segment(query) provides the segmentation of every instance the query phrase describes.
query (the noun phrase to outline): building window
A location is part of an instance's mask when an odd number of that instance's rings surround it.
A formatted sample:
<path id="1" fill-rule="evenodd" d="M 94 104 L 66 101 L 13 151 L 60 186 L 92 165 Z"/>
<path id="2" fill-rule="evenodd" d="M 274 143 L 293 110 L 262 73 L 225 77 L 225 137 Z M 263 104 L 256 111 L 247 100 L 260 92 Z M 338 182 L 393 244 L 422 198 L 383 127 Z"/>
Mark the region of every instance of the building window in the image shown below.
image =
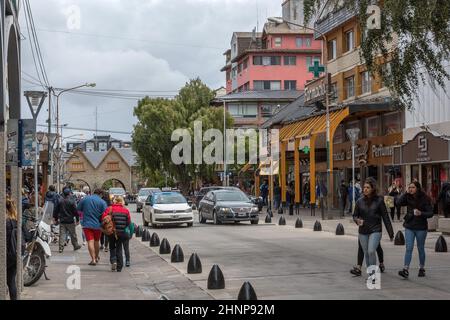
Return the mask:
<path id="1" fill-rule="evenodd" d="M 112 145 L 112 147 L 117 148 L 115 149 L 121 148 L 121 143 L 119 142 L 114 142 L 110 145 Z"/>
<path id="2" fill-rule="evenodd" d="M 245 83 L 243 87 L 244 91 L 249 91 L 250 88 L 249 83 L 248 81 L 247 83 Z"/>
<path id="3" fill-rule="evenodd" d="M 393 113 L 385 114 L 383 117 L 383 133 L 384 135 L 388 135 L 396 133 L 401 131 L 401 127 L 400 114 L 399 112 L 395 112 Z"/>
<path id="4" fill-rule="evenodd" d="M 83 172 L 85 171 L 84 167 L 84 163 L 82 162 L 73 162 L 71 163 L 71 167 L 70 171 L 73 172 Z"/>
<path id="5" fill-rule="evenodd" d="M 372 80 L 370 73 L 367 71 L 361 73 L 362 89 L 362 94 L 369 93 L 371 92 Z"/>
<path id="6" fill-rule="evenodd" d="M 94 152 L 95 150 L 95 144 L 91 142 L 89 143 L 87 143 L 86 146 L 86 151 L 89 152 Z"/>
<path id="7" fill-rule="evenodd" d="M 111 172 L 115 172 L 120 171 L 119 162 L 117 161 L 112 162 L 111 160 L 111 162 L 107 162 L 107 166 L 106 171 Z"/>
<path id="8" fill-rule="evenodd" d="M 253 64 L 256 65 L 262 65 L 262 56 L 254 56 L 253 59 Z"/>
<path id="9" fill-rule="evenodd" d="M 239 64 L 238 67 L 238 73 L 241 73 L 242 71 L 242 64 Z"/>
<path id="10" fill-rule="evenodd" d="M 281 56 L 254 56 L 253 59 L 253 64 L 256 65 L 262 65 L 266 66 L 273 65 L 281 65 Z"/>
<path id="11" fill-rule="evenodd" d="M 311 56 L 307 56 L 306 59 L 306 65 L 309 69 L 310 66 L 312 66 L 312 58 Z"/>
<path id="12" fill-rule="evenodd" d="M 106 142 L 99 142 L 99 151 L 107 151 L 108 149 L 108 143 Z"/>
<path id="13" fill-rule="evenodd" d="M 254 90 L 281 90 L 281 81 L 254 81 Z"/>
<path id="14" fill-rule="evenodd" d="M 355 96 L 354 83 L 354 76 L 352 76 L 350 77 L 345 79 L 346 97 L 346 99 L 350 98 Z"/>
<path id="15" fill-rule="evenodd" d="M 369 138 L 379 136 L 379 123 L 380 125 L 379 117 L 377 116 L 375 117 L 373 117 L 366 119 L 367 123 L 366 124 L 366 128 L 367 132 L 366 133 L 366 137 Z"/>
<path id="16" fill-rule="evenodd" d="M 296 47 L 299 48 L 303 47 L 303 38 L 301 37 L 297 37 L 296 40 Z"/>
<path id="17" fill-rule="evenodd" d="M 234 104 L 230 104 L 229 106 L 228 104 L 228 110 L 231 115 L 236 118 L 256 118 L 258 114 L 257 107 L 257 105 Z"/>
<path id="18" fill-rule="evenodd" d="M 350 30 L 345 33 L 345 44 L 346 52 L 350 51 L 354 49 L 354 34 L 353 30 Z"/>
<path id="19" fill-rule="evenodd" d="M 337 40 L 335 39 L 328 41 L 328 60 L 332 60 L 337 58 Z"/>
<path id="20" fill-rule="evenodd" d="M 284 89 L 287 90 L 297 90 L 297 81 L 293 80 L 287 80 L 285 81 L 284 82 Z"/>
<path id="21" fill-rule="evenodd" d="M 275 47 L 281 47 L 282 45 L 282 38 L 280 37 L 275 37 L 274 40 Z"/>
<path id="22" fill-rule="evenodd" d="M 268 105 L 265 105 L 261 106 L 261 117 L 264 118 L 270 118 L 273 114 L 274 106 Z"/>
<path id="23" fill-rule="evenodd" d="M 284 59 L 284 65 L 296 65 L 296 56 L 285 56 Z"/>
<path id="24" fill-rule="evenodd" d="M 311 45 L 312 42 L 310 37 L 306 37 L 305 40 L 305 45 L 308 49 L 309 47 L 310 49 Z"/>

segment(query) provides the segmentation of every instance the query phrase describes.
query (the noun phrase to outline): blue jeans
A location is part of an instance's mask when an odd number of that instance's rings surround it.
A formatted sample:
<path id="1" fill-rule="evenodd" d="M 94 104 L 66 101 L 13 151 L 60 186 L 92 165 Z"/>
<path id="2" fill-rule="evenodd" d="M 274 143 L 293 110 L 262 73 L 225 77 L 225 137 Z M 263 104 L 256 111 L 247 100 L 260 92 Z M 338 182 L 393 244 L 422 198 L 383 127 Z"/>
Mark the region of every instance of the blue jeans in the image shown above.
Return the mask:
<path id="1" fill-rule="evenodd" d="M 274 210 L 276 210 L 280 207 L 281 197 L 279 196 L 274 196 Z"/>
<path id="2" fill-rule="evenodd" d="M 365 257 L 366 265 L 367 267 L 377 265 L 377 261 L 376 250 L 379 245 L 381 240 L 382 234 L 381 232 L 375 232 L 377 233 L 368 234 L 370 235 L 359 234 L 359 241 L 363 250 Z"/>
<path id="3" fill-rule="evenodd" d="M 417 230 L 405 229 L 405 234 L 406 250 L 404 262 L 404 267 L 409 267 L 412 259 L 412 255 L 414 247 L 414 242 L 417 238 L 417 246 L 419 254 L 419 260 L 421 269 L 425 266 L 425 258 L 426 260 L 425 251 L 425 242 L 427 235 L 427 230 Z"/>

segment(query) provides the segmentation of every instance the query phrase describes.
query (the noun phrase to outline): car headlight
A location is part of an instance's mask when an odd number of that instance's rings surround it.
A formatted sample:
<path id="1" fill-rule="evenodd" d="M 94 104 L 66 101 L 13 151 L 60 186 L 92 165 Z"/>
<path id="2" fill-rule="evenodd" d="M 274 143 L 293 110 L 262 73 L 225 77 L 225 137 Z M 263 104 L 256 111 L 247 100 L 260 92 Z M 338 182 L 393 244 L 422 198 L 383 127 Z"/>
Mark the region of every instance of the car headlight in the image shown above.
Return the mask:
<path id="1" fill-rule="evenodd" d="M 222 213 L 231 213 L 231 209 L 229 208 L 221 208 L 218 210 Z"/>
<path id="2" fill-rule="evenodd" d="M 259 209 L 256 207 L 252 207 L 251 209 L 251 213 L 254 213 L 259 212 Z"/>
<path id="3" fill-rule="evenodd" d="M 42 231 L 40 235 L 40 237 L 44 242 L 48 242 L 50 234 L 48 232 L 44 231 Z"/>
<path id="4" fill-rule="evenodd" d="M 161 214 L 165 212 L 162 210 L 155 209 L 154 212 L 156 214 Z"/>
<path id="5" fill-rule="evenodd" d="M 192 208 L 188 208 L 190 209 L 186 209 L 185 212 L 186 213 L 192 213 Z"/>

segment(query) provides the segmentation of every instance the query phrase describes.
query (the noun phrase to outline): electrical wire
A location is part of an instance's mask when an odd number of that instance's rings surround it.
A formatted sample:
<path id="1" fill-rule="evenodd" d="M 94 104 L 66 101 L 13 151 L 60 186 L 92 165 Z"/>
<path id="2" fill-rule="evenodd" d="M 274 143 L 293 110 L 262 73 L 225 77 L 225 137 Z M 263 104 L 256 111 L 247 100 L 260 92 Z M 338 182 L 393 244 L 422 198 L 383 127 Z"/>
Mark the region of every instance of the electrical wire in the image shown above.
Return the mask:
<path id="1" fill-rule="evenodd" d="M 132 133 L 133 132 L 128 132 L 112 130 L 104 130 L 98 129 L 82 128 L 65 126 L 62 128 L 72 130 L 80 130 L 94 132 L 114 133 L 118 134 L 122 134 L 131 135 Z M 49 125 L 39 124 L 36 126 L 43 127 L 47 127 L 48 129 L 48 126 Z M 52 127 L 56 127 L 56 125 L 52 125 Z"/>

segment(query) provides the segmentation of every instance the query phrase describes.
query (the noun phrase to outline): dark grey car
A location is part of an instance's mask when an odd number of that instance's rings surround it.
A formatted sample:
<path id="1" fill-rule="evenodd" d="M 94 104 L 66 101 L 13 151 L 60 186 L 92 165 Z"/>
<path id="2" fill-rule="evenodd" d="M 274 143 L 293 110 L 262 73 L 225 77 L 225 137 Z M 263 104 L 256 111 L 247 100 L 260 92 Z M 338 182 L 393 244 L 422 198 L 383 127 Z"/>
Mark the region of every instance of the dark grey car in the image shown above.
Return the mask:
<path id="1" fill-rule="evenodd" d="M 258 224 L 259 220 L 259 212 L 258 208 L 245 193 L 239 190 L 217 190 L 208 192 L 200 202 L 198 211 L 199 213 L 199 219 L 200 223 L 206 223 L 207 220 L 213 220 L 215 224 L 220 224 L 223 222 L 234 222 L 249 221 L 253 224 Z"/>

